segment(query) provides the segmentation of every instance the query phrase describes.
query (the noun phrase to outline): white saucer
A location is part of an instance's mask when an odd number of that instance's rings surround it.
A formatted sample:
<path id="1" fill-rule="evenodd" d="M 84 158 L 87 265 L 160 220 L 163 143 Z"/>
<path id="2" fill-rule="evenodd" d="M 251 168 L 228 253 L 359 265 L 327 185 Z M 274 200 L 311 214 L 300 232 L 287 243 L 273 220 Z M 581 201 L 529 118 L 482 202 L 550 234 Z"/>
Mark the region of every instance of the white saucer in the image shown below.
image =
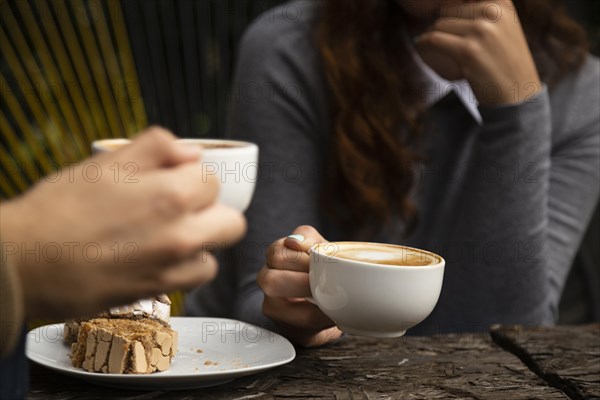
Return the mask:
<path id="1" fill-rule="evenodd" d="M 73 367 L 69 358 L 70 349 L 63 341 L 63 324 L 46 325 L 28 332 L 26 354 L 30 360 L 61 373 L 101 385 L 124 388 L 148 390 L 172 390 L 197 388 L 220 385 L 242 376 L 253 374 L 288 363 L 295 358 L 295 349 L 287 339 L 273 332 L 240 321 L 216 318 L 190 318 L 172 317 L 171 327 L 179 333 L 179 349 L 172 361 L 171 368 L 167 371 L 144 375 L 90 373 L 78 368 Z"/>

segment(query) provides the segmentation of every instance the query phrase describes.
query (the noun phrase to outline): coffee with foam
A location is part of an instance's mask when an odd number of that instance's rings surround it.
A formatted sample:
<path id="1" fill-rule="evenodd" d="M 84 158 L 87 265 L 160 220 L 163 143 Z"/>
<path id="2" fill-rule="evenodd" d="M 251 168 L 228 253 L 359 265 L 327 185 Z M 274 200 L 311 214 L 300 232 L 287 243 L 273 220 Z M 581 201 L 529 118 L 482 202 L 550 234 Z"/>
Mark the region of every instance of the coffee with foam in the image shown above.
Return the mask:
<path id="1" fill-rule="evenodd" d="M 319 253 L 327 256 L 354 261 L 393 266 L 407 266 L 418 267 L 438 264 L 440 260 L 438 256 L 421 250 L 391 245 L 360 242 L 337 242 L 333 243 L 319 245 Z"/>

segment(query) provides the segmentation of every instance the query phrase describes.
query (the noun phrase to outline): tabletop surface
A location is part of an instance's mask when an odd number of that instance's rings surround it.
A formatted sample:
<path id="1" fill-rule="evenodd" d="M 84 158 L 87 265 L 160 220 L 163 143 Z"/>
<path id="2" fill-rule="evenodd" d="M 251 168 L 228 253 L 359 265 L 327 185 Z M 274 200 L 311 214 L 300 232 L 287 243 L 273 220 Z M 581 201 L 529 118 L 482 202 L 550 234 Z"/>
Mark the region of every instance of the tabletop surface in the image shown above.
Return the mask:
<path id="1" fill-rule="evenodd" d="M 182 391 L 122 391 L 89 384 L 35 365 L 31 365 L 31 387 L 28 399 L 88 399 L 107 398 L 144 400 L 149 399 L 232 399 L 242 400 L 265 399 L 443 399 L 451 398 L 470 399 L 579 399 L 600 398 L 600 324 L 582 326 L 565 326 L 542 328 L 525 328 L 518 326 L 496 326 L 487 334 L 442 335 L 426 337 L 405 337 L 385 340 L 349 336 L 338 342 L 318 349 L 299 349 L 296 359 L 287 365 L 259 374 L 239 379 L 219 387 Z"/>

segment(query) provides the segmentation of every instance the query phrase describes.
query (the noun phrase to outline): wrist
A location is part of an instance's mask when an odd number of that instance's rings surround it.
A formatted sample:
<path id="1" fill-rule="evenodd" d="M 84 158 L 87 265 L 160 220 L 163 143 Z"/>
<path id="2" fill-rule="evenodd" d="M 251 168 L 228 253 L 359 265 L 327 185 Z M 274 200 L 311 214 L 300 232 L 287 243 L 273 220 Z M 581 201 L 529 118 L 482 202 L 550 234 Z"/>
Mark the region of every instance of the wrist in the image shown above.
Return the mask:
<path id="1" fill-rule="evenodd" d="M 481 115 L 485 131 L 497 131 L 495 127 L 502 126 L 505 133 L 501 137 L 506 137 L 514 134 L 518 134 L 529 125 L 533 124 L 538 128 L 548 123 L 551 118 L 550 101 L 548 91 L 546 86 L 542 85 L 541 91 L 534 97 L 520 103 L 513 104 L 479 105 L 478 109 Z M 497 136 L 494 133 L 493 137 Z"/>
<path id="2" fill-rule="evenodd" d="M 543 83 L 538 79 L 530 79 L 532 80 L 512 81 L 508 81 L 501 83 L 497 83 L 497 81 L 492 81 L 488 83 L 483 83 L 477 82 L 471 84 L 474 94 L 479 104 L 483 106 L 502 106 L 515 105 L 526 102 L 542 93 L 544 89 Z"/>
<path id="3" fill-rule="evenodd" d="M 25 215 L 21 209 L 20 199 L 16 199 L 0 204 L 0 239 L 3 244 L 3 252 L 13 258 L 15 263 L 18 263 L 20 259 L 19 254 L 20 245 L 23 241 L 23 224 L 19 223 L 19 220 L 23 218 Z"/>
<path id="4" fill-rule="evenodd" d="M 30 317 L 36 317 L 42 315 L 43 301 L 36 301 L 36 295 L 45 292 L 45 281 L 48 277 L 35 277 L 40 265 L 35 265 L 39 254 L 27 254 L 27 250 L 36 248 L 28 241 L 27 230 L 28 221 L 31 217 L 30 212 L 23 207 L 24 196 L 0 205 L 0 238 L 2 242 L 2 263 L 6 262 L 12 269 L 15 281 L 19 283 L 18 291 L 20 306 L 25 316 Z M 33 292 L 31 288 L 36 288 Z"/>

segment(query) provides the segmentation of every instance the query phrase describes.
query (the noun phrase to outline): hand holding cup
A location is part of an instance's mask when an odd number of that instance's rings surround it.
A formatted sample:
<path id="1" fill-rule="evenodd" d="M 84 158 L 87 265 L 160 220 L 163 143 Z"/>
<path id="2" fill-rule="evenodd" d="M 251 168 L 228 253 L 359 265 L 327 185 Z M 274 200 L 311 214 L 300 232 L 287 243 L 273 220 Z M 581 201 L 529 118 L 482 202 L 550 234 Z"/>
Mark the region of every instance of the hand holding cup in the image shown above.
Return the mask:
<path id="1" fill-rule="evenodd" d="M 211 280 L 217 272 L 217 262 L 207 250 L 207 244 L 230 244 L 240 239 L 246 230 L 245 220 L 240 212 L 216 202 L 220 187 L 216 177 L 205 177 L 198 161 L 201 156 L 200 149 L 178 145 L 173 135 L 161 128 L 151 128 L 132 142 L 113 151 L 99 154 L 72 168 L 63 170 L 43 180 L 24 195 L 0 206 L 3 255 L 18 272 L 23 290 L 25 310 L 29 317 L 64 318 L 89 314 L 111 307 L 172 290 L 191 288 Z"/>
<path id="2" fill-rule="evenodd" d="M 441 291 L 445 262 L 442 257 L 427 251 L 404 246 L 361 242 L 328 242 L 311 226 L 301 226 L 291 235 L 273 243 L 267 253 L 267 263 L 259 272 L 257 281 L 264 294 L 263 313 L 280 325 L 282 333 L 303 346 L 318 346 L 340 337 L 342 331 L 350 333 L 374 337 L 395 337 L 403 335 L 405 331 L 424 320 L 434 309 Z"/>
<path id="3" fill-rule="evenodd" d="M 300 226 L 294 230 L 292 235 L 275 241 L 268 249 L 266 263 L 257 275 L 257 283 L 264 293 L 263 313 L 278 324 L 282 333 L 295 342 L 306 347 L 318 346 L 339 338 L 342 333 L 331 319 L 324 314 L 318 307 L 307 299 L 311 294 L 309 280 L 309 267 L 310 261 L 309 250 L 314 244 L 327 242 L 312 226 Z"/>

